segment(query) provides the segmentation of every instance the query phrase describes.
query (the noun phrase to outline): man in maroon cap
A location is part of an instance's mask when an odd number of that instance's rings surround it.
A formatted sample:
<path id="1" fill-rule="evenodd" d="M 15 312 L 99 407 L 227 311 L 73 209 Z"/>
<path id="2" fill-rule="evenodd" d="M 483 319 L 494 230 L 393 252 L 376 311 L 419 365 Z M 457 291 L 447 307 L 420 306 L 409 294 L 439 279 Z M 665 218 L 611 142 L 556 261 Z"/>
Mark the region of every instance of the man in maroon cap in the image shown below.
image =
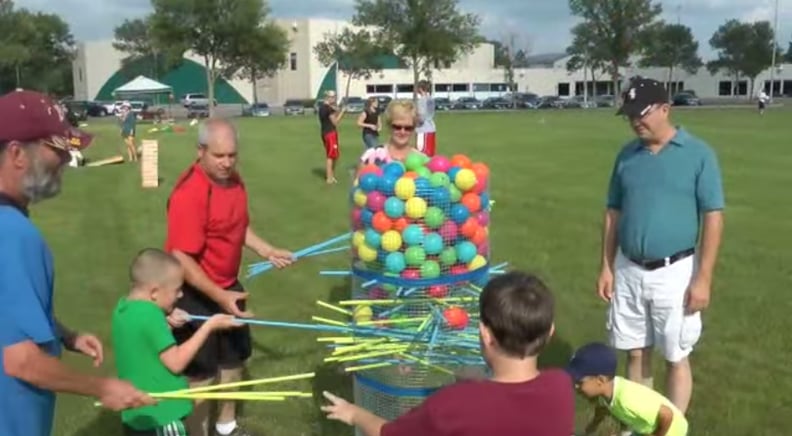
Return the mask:
<path id="1" fill-rule="evenodd" d="M 96 364 L 101 363 L 101 344 L 94 336 L 73 334 L 56 321 L 53 312 L 54 268 L 52 254 L 42 236 L 27 216 L 29 204 L 53 197 L 60 192 L 62 170 L 70 158 L 69 147 L 85 148 L 92 138 L 69 125 L 61 108 L 44 95 L 28 91 L 17 91 L 0 97 L 0 227 L 4 233 L 0 240 L 0 356 L 3 362 L 0 377 L 0 433 L 4 436 L 47 436 L 51 435 L 55 403 L 55 392 L 70 393 L 98 398 L 104 406 L 116 411 L 153 404 L 153 399 L 122 380 L 83 375 L 62 364 L 59 359 L 62 346 L 94 356 Z"/>

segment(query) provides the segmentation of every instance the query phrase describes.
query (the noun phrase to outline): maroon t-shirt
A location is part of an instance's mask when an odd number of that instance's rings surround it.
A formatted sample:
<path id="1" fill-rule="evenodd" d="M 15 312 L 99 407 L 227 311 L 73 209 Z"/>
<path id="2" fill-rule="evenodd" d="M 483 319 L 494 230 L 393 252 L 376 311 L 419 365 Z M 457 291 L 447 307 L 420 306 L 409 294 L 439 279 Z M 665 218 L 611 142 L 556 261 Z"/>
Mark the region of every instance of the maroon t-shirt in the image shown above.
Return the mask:
<path id="1" fill-rule="evenodd" d="M 554 369 L 544 371 L 535 379 L 522 383 L 500 383 L 487 380 L 458 383 L 444 388 L 428 398 L 419 406 L 397 419 L 386 424 L 381 431 L 382 436 L 560 436 L 574 435 L 574 389 L 571 379 L 565 371 Z"/>

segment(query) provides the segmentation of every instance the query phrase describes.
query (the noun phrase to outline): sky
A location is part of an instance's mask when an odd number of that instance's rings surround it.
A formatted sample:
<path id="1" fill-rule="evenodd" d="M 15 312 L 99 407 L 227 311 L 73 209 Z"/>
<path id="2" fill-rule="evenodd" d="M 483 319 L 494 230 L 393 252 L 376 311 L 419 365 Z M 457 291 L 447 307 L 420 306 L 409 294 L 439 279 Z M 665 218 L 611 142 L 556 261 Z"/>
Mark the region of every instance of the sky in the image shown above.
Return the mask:
<path id="1" fill-rule="evenodd" d="M 571 39 L 569 30 L 578 20 L 570 14 L 567 0 L 460 0 L 460 9 L 480 15 L 481 21 L 481 32 L 490 39 L 506 40 L 511 35 L 515 35 L 516 46 L 526 48 L 530 54 L 538 54 L 564 51 Z M 670 22 L 680 22 L 692 28 L 694 35 L 699 42 L 700 54 L 705 60 L 714 56 L 708 42 L 711 36 L 722 23 L 732 18 L 748 21 L 763 20 L 773 20 L 775 1 L 779 3 L 779 43 L 784 49 L 792 38 L 792 0 L 658 0 L 664 8 L 663 18 Z M 14 0 L 18 7 L 58 14 L 70 25 L 73 34 L 78 41 L 109 39 L 113 37 L 113 29 L 126 19 L 141 17 L 150 11 L 150 0 Z M 348 19 L 353 15 L 354 0 L 269 0 L 272 16 L 278 18 L 299 18 L 306 17 Z"/>

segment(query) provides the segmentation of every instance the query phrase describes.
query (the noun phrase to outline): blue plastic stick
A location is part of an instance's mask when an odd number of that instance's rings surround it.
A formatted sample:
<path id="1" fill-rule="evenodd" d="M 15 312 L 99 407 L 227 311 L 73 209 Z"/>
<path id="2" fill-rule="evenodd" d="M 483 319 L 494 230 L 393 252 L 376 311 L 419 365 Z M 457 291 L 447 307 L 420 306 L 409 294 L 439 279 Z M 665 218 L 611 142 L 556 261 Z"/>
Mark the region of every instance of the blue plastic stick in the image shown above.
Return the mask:
<path id="1" fill-rule="evenodd" d="M 320 271 L 320 275 L 327 276 L 344 276 L 351 275 L 351 271 L 335 271 L 329 270 L 331 271 Z"/>

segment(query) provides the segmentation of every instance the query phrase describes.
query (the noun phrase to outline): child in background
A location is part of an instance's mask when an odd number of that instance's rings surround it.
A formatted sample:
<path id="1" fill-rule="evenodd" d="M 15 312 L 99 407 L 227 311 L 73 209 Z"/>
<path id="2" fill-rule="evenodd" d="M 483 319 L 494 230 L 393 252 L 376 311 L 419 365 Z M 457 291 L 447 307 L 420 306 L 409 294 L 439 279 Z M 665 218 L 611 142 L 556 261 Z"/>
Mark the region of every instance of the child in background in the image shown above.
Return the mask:
<path id="1" fill-rule="evenodd" d="M 595 416 L 586 429 L 586 434 L 592 434 L 607 415 L 611 414 L 631 431 L 639 435 L 666 436 L 686 436 L 688 428 L 688 422 L 680 410 L 674 406 L 672 402 L 657 392 L 641 384 L 616 376 L 617 364 L 617 355 L 609 346 L 599 343 L 591 343 L 582 347 L 574 354 L 567 369 L 575 383 L 576 388 L 586 397 L 599 402 Z"/>
<path id="2" fill-rule="evenodd" d="M 367 436 L 483 436 L 487 435 L 508 436 L 571 436 L 574 431 L 574 391 L 569 375 L 562 370 L 539 370 L 536 365 L 538 356 L 554 332 L 554 297 L 538 278 L 517 271 L 493 278 L 485 287 L 480 298 L 480 320 L 479 327 L 482 355 L 492 371 L 492 378 L 485 380 L 460 382 L 444 388 L 429 397 L 420 405 L 393 421 L 389 422 L 328 392 L 323 394 L 331 403 L 321 408 L 329 417 L 357 427 Z"/>
<path id="3" fill-rule="evenodd" d="M 372 164 L 380 166 L 393 161 L 404 161 L 409 154 L 417 151 L 413 144 L 417 118 L 417 112 L 414 102 L 406 100 L 394 100 L 388 106 L 385 113 L 387 125 L 391 132 L 388 142 L 380 146 L 367 149 L 360 158 L 360 168 L 366 165 Z"/>
<path id="4" fill-rule="evenodd" d="M 158 249 L 145 249 L 136 256 L 130 268 L 132 288 L 128 295 L 120 300 L 113 313 L 112 326 L 112 337 L 115 349 L 118 377 L 129 382 L 142 391 L 152 393 L 189 389 L 187 379 L 178 375 L 194 357 L 197 351 L 212 331 L 238 326 L 230 315 L 216 315 L 204 323 L 188 342 L 178 346 L 168 325 L 176 326 L 186 321 L 186 314 L 174 312 L 174 306 L 181 293 L 183 273 L 180 263 L 172 256 Z M 128 436 L 187 436 L 185 420 L 192 412 L 194 406 L 190 400 L 162 400 L 154 405 L 122 412 L 124 434 Z"/>

